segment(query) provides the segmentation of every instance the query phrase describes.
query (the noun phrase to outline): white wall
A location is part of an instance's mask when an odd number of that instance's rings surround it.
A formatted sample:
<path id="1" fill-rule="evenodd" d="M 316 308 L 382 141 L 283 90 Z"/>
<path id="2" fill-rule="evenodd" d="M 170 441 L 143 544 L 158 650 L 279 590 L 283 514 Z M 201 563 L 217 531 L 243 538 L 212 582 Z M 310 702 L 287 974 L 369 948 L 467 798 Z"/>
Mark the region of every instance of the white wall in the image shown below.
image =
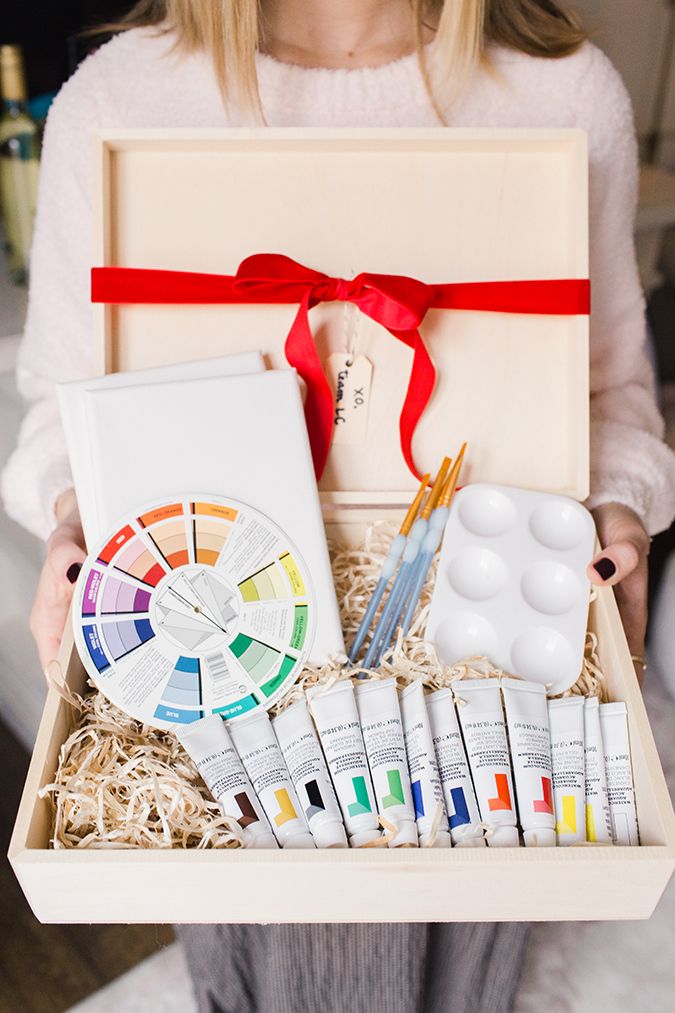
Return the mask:
<path id="1" fill-rule="evenodd" d="M 643 138 L 653 129 L 658 83 L 663 70 L 670 18 L 675 17 L 675 5 L 672 0 L 575 0 L 574 6 L 578 9 L 592 38 L 610 57 L 620 71 L 629 90 L 634 104 L 638 134 Z M 675 133 L 675 74 L 671 66 L 671 87 L 663 129 Z"/>

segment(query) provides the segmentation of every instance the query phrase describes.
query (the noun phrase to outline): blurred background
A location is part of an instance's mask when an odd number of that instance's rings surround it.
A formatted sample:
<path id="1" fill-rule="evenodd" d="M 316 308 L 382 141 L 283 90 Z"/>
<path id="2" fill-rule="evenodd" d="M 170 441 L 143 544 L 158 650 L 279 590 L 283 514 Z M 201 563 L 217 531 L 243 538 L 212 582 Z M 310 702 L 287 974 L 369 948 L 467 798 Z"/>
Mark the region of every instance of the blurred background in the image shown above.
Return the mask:
<path id="1" fill-rule="evenodd" d="M 640 270 L 648 301 L 650 330 L 669 442 L 675 447 L 675 0 L 578 0 L 575 4 L 593 41 L 608 54 L 622 75 L 633 99 L 642 163 L 640 200 L 635 234 Z M 143 926 L 40 926 L 29 910 L 6 862 L 0 867 L 0 940 L 0 1012 L 24 1008 L 36 1013 L 77 1009 L 81 1011 L 190 1010 L 194 1006 L 181 957 L 168 928 Z M 675 985 L 672 957 L 675 947 L 675 893 L 672 887 L 648 924 L 542 925 L 535 928 L 516 1013 L 537 1013 L 543 1006 L 565 1013 L 591 1013 L 604 1001 L 655 1013 L 671 1008 Z M 0 805 L 0 846 L 6 848 L 47 688 L 26 624 L 43 553 L 42 545 L 5 516 L 0 507 L 0 758 L 4 773 Z M 41 132 L 51 99 L 85 55 L 107 37 L 82 35 L 82 30 L 122 16 L 133 4 L 98 0 L 4 0 L 0 6 L 0 43 L 21 46 L 25 70 L 25 99 L 31 139 L 27 148 L 12 150 L 9 128 L 0 121 L 0 155 L 37 163 Z M 651 570 L 651 612 L 646 699 L 667 776 L 675 788 L 675 746 L 671 732 L 675 713 L 675 627 L 675 530 L 654 539 Z M 14 384 L 15 357 L 26 309 L 26 273 L 30 241 L 30 196 L 27 192 L 26 207 L 11 218 L 4 207 L 4 225 L 14 231 L 13 256 L 9 258 L 0 232 L 0 469 L 12 449 L 23 409 Z M 556 972 L 574 965 L 578 987 L 568 988 L 569 977 Z"/>

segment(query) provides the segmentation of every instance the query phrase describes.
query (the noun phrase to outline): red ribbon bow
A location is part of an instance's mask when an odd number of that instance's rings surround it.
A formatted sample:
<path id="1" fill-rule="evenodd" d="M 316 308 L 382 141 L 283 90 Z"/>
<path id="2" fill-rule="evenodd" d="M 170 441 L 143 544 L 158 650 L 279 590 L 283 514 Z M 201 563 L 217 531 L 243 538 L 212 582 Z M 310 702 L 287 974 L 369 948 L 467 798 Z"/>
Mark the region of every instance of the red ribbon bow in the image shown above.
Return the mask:
<path id="1" fill-rule="evenodd" d="M 304 266 L 281 254 L 257 254 L 243 260 L 234 277 L 188 272 L 110 267 L 92 269 L 92 301 L 99 303 L 234 304 L 300 304 L 286 341 L 285 352 L 288 363 L 295 368 L 306 384 L 305 412 L 317 480 L 321 477 L 328 455 L 333 427 L 333 395 L 321 364 L 309 323 L 309 310 L 321 302 L 349 301 L 413 350 L 413 362 L 399 423 L 401 450 L 411 472 L 420 479 L 412 457 L 412 440 L 418 422 L 432 394 L 436 372 L 418 330 L 429 308 L 555 315 L 589 314 L 590 308 L 590 285 L 588 279 L 488 282 L 429 285 L 405 276 L 362 273 L 351 280 L 334 278 Z"/>

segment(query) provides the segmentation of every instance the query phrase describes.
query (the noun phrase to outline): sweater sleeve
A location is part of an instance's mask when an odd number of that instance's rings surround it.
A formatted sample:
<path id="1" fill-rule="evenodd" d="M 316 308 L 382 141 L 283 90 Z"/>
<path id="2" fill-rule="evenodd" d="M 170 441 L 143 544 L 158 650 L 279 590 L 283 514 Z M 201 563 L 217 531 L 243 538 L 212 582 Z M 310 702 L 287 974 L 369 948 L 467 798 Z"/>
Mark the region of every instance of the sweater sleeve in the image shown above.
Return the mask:
<path id="1" fill-rule="evenodd" d="M 590 372 L 591 384 L 591 494 L 587 504 L 590 508 L 609 502 L 618 502 L 635 509 L 652 535 L 669 526 L 675 514 L 675 456 L 663 441 L 664 423 L 657 406 L 655 383 L 647 353 L 645 307 L 638 274 L 633 237 L 638 185 L 638 157 L 631 103 L 622 81 L 608 59 L 598 50 L 593 48 L 590 68 L 582 83 L 582 103 L 589 111 L 590 197 L 590 267 L 592 295 Z"/>
<path id="2" fill-rule="evenodd" d="M 73 485 L 55 393 L 55 383 L 84 377 L 92 372 L 89 276 L 91 261 L 93 130 L 97 121 L 97 109 L 102 107 L 96 55 L 87 59 L 59 93 L 50 110 L 45 132 L 31 264 L 29 299 L 26 326 L 17 361 L 17 387 L 29 406 L 19 433 L 18 444 L 2 475 L 2 496 L 8 514 L 36 535 L 46 538 L 55 525 L 54 507 L 59 494 Z"/>

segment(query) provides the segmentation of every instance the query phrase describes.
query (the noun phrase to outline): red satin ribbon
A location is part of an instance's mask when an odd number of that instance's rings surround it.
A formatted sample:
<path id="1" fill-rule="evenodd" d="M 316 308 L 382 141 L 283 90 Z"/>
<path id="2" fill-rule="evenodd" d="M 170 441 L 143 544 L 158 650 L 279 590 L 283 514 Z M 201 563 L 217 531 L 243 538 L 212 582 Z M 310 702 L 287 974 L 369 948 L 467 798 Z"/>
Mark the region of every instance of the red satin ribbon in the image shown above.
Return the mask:
<path id="1" fill-rule="evenodd" d="M 243 260 L 234 276 L 175 271 L 113 267 L 92 269 L 92 302 L 112 304 L 300 304 L 285 343 L 286 359 L 304 380 L 307 388 L 305 412 L 317 480 L 321 477 L 328 455 L 333 427 L 333 395 L 320 362 L 309 323 L 308 311 L 321 302 L 349 301 L 413 350 L 412 368 L 399 422 L 401 449 L 409 469 L 419 479 L 412 455 L 412 440 L 418 422 L 431 397 L 435 380 L 434 366 L 418 331 L 428 309 L 443 309 L 549 315 L 588 315 L 590 311 L 590 284 L 588 279 L 573 279 L 459 283 L 428 285 L 410 277 L 363 273 L 350 280 L 334 278 L 304 266 L 281 254 L 257 254 Z"/>

